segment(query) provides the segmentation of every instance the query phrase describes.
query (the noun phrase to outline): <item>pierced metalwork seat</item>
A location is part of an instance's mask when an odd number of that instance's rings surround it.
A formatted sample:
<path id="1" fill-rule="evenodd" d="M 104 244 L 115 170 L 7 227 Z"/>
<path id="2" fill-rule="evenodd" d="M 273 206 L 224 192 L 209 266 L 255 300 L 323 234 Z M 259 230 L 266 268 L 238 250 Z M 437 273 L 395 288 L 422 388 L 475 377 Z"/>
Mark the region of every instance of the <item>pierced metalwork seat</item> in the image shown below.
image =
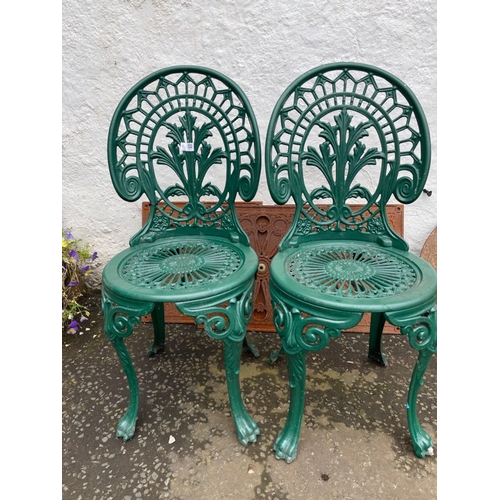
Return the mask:
<path id="1" fill-rule="evenodd" d="M 231 80 L 218 72 L 198 67 L 178 66 L 155 72 L 140 81 L 121 100 L 111 121 L 108 139 L 108 161 L 112 182 L 117 192 L 124 200 L 132 202 L 145 195 L 151 204 L 149 218 L 142 228 L 130 241 L 130 247 L 112 258 L 103 270 L 102 299 L 106 335 L 115 347 L 128 380 L 130 397 L 128 409 L 118 423 L 116 435 L 128 441 L 134 434 L 138 411 L 139 393 L 136 374 L 124 342 L 143 315 L 152 314 L 154 339 L 147 355 L 159 354 L 165 347 L 164 303 L 173 302 L 181 312 L 194 317 L 197 324 L 203 324 L 207 334 L 223 342 L 229 399 L 239 441 L 245 445 L 256 440 L 259 429 L 244 407 L 239 386 L 240 357 L 252 311 L 252 296 L 258 259 L 236 217 L 235 200 L 238 195 L 247 202 L 255 196 L 260 175 L 261 155 L 258 127 L 251 107 L 243 91 Z"/>
<path id="2" fill-rule="evenodd" d="M 306 354 L 323 348 L 344 330 L 355 326 L 366 312 L 371 313 L 369 345 L 369 358 L 385 365 L 386 361 L 381 349 L 383 327 L 386 321 L 399 327 L 419 354 L 409 387 L 407 414 L 414 451 L 419 458 L 432 453 L 432 440 L 420 424 L 417 415 L 417 396 L 430 358 L 436 351 L 436 273 L 430 264 L 409 252 L 408 244 L 392 230 L 386 214 L 386 204 L 393 199 L 405 204 L 415 201 L 423 190 L 429 172 L 431 148 L 427 122 L 421 107 L 411 90 L 398 78 L 376 67 L 352 63 L 338 63 L 318 67 L 297 78 L 284 92 L 277 103 L 270 120 L 265 149 L 267 181 L 274 201 L 281 205 L 293 198 L 296 207 L 293 223 L 281 243 L 270 267 L 270 289 L 274 310 L 274 322 L 287 358 L 290 387 L 290 405 L 286 424 L 274 444 L 276 456 L 290 462 L 296 458 L 305 397 L 306 371 Z M 353 210 L 350 203 L 353 199 L 364 208 Z"/>

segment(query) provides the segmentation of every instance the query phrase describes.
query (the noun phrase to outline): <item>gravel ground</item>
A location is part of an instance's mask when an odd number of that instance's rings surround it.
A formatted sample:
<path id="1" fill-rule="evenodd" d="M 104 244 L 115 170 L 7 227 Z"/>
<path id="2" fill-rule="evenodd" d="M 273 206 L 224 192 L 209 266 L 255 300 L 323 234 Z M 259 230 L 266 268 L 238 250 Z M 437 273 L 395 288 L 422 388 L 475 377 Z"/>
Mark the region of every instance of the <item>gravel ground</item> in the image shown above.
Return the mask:
<path id="1" fill-rule="evenodd" d="M 86 331 L 81 335 L 62 335 L 62 498 L 68 500 L 141 499 L 200 500 L 223 499 L 293 499 L 431 499 L 437 497 L 437 399 L 436 356 L 431 360 L 420 395 L 420 420 L 435 442 L 434 455 L 422 460 L 413 455 L 406 419 L 406 393 L 416 356 L 405 336 L 384 335 L 384 350 L 390 365 L 381 367 L 368 360 L 368 335 L 348 333 L 333 341 L 321 352 L 309 354 L 308 363 L 306 404 L 297 459 L 289 464 L 274 457 L 272 443 L 285 422 L 288 405 L 288 381 L 285 359 L 280 357 L 272 367 L 267 361 L 270 353 L 280 345 L 275 333 L 250 332 L 249 337 L 262 354 L 257 359 L 248 352 L 243 353 L 241 371 L 242 390 L 247 408 L 262 430 L 257 442 L 244 447 L 237 441 L 228 403 L 222 356 L 222 345 L 193 325 L 167 324 L 167 347 L 165 352 L 152 358 L 145 356 L 152 339 L 152 324 L 140 324 L 126 342 L 138 375 L 141 399 L 135 436 L 127 443 L 115 437 L 115 426 L 128 404 L 128 387 L 115 351 L 104 335 L 98 299 L 91 304 L 91 314 Z"/>

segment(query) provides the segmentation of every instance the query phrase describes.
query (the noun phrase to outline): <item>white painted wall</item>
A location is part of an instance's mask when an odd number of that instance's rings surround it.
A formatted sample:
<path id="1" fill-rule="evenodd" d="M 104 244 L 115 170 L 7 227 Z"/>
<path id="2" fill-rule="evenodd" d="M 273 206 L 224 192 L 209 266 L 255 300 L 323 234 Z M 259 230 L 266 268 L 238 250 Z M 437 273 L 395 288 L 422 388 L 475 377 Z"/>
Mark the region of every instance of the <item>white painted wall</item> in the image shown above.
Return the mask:
<path id="1" fill-rule="evenodd" d="M 396 75 L 408 84 L 419 100 L 428 118 L 433 144 L 433 161 L 426 188 L 433 193 L 431 197 L 423 195 L 413 204 L 405 207 L 405 237 L 414 253 L 419 253 L 427 237 L 437 224 L 437 95 L 436 0 L 380 0 L 373 2 L 362 0 L 127 0 L 63 0 L 62 173 L 62 227 L 92 245 L 100 256 L 100 266 L 94 276 L 95 283 L 99 281 L 101 268 L 113 255 L 128 246 L 128 240 L 141 227 L 141 201 L 126 203 L 115 193 L 109 176 L 106 155 L 107 130 L 116 105 L 129 87 L 151 72 L 171 65 L 192 64 L 213 68 L 235 80 L 249 97 L 258 121 L 263 146 L 268 122 L 275 102 L 290 82 L 304 72 L 321 64 L 340 61 L 355 61 L 376 65 Z M 257 199 L 272 205 L 263 171 Z"/>

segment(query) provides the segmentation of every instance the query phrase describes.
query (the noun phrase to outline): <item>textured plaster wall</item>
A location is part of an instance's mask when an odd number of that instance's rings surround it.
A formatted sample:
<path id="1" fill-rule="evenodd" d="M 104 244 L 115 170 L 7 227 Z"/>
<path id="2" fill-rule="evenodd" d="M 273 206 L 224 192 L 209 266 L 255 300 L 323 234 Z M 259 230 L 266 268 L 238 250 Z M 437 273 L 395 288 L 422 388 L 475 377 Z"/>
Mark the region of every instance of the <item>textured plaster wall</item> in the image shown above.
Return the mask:
<path id="1" fill-rule="evenodd" d="M 139 230 L 141 223 L 141 200 L 128 204 L 117 196 L 110 181 L 106 157 L 107 130 L 116 105 L 127 90 L 140 79 L 153 71 L 170 65 L 191 64 L 206 66 L 220 71 L 236 81 L 246 93 L 257 117 L 263 144 L 269 119 L 275 102 L 291 81 L 307 70 L 324 63 L 343 61 L 363 62 L 382 67 L 405 81 L 416 94 L 428 118 L 433 144 L 433 161 L 426 188 L 434 193 L 430 197 L 423 195 L 413 204 L 405 207 L 405 237 L 414 253 L 419 253 L 427 237 L 437 224 L 437 161 L 437 104 L 436 100 L 437 80 L 436 4 L 434 0 L 313 0 L 307 1 L 285 0 L 106 0 L 63 0 L 62 163 L 62 226 L 89 243 L 99 252 L 100 269 L 115 253 L 128 246 L 128 239 Z M 257 199 L 272 205 L 263 171 Z M 99 282 L 99 270 L 94 277 Z"/>

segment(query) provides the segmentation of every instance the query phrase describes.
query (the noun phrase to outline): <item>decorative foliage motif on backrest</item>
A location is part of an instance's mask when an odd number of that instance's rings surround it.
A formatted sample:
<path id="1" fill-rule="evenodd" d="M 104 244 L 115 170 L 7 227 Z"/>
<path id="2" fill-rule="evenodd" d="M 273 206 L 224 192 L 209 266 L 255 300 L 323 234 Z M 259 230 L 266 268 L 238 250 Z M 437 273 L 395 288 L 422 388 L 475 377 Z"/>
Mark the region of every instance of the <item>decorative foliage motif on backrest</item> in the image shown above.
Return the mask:
<path id="1" fill-rule="evenodd" d="M 375 67 L 352 63 L 326 65 L 310 71 L 291 84 L 279 100 L 272 115 L 266 141 L 266 166 L 268 183 L 274 200 L 282 205 L 292 196 L 297 207 L 294 222 L 283 245 L 309 237 L 325 237 L 377 239 L 385 244 L 407 249 L 406 243 L 390 228 L 384 208 L 392 196 L 401 203 L 411 203 L 420 195 L 427 177 L 430 161 L 430 140 L 426 119 L 416 98 L 404 83 L 388 73 Z M 354 202 L 364 206 L 355 212 L 349 207 Z"/>
<path id="2" fill-rule="evenodd" d="M 255 197 L 260 173 L 260 144 L 257 124 L 249 102 L 239 87 L 228 78 L 217 72 L 205 68 L 181 66 L 165 69 L 152 74 L 133 87 L 120 102 L 111 123 L 108 141 L 108 159 L 112 181 L 119 195 L 127 201 L 134 201 L 145 195 L 151 202 L 151 215 L 143 229 L 131 240 L 131 244 L 153 240 L 174 231 L 190 231 L 203 230 L 225 231 L 232 238 L 248 241 L 240 227 L 234 211 L 234 201 L 238 193 L 245 202 Z"/>

